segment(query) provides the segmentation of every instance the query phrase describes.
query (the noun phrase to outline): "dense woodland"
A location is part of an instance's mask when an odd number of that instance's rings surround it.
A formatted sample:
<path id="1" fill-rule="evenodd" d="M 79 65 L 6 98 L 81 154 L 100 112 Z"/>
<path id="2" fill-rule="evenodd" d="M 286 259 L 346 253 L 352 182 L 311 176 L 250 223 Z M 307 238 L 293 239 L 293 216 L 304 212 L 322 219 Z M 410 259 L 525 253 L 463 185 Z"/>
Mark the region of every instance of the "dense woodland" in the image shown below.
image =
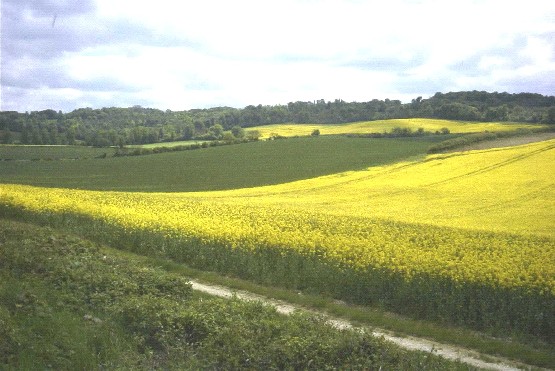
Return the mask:
<path id="1" fill-rule="evenodd" d="M 286 105 L 258 106 L 251 105 L 241 109 L 226 107 L 181 111 L 161 110 L 136 106 L 128 108 L 80 108 L 68 113 L 57 112 L 52 109 L 21 113 L 13 111 L 0 112 L 0 143 L 43 144 L 82 144 L 96 146 L 120 146 L 194 139 L 212 140 L 242 138 L 249 133 L 245 128 L 262 125 L 285 123 L 311 123 L 324 124 L 400 118 L 438 118 L 471 121 L 522 122 L 555 124 L 555 96 L 546 96 L 530 93 L 515 94 L 477 91 L 438 93 L 428 99 L 416 98 L 410 103 L 403 103 L 397 100 L 373 100 L 366 102 L 346 102 L 340 99 L 333 101 L 318 100 L 311 102 L 291 102 Z"/>

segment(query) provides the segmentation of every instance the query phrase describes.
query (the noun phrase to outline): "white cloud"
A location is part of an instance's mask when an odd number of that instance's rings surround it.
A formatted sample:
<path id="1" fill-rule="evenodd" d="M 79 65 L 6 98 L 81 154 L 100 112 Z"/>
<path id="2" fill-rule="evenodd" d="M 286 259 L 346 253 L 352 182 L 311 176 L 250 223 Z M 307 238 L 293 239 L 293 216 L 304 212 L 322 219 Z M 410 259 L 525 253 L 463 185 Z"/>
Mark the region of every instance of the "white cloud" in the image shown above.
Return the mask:
<path id="1" fill-rule="evenodd" d="M 11 57 L 2 66 L 10 81 L 18 91 L 3 89 L 3 109 L 19 109 L 33 104 L 38 109 L 51 108 L 73 109 L 86 104 L 91 106 L 140 104 L 159 108 L 184 109 L 226 105 L 242 107 L 251 104 L 284 104 L 290 101 L 338 98 L 361 101 L 386 98 L 408 100 L 419 95 L 426 96 L 438 91 L 485 89 L 490 91 L 517 88 L 552 95 L 551 85 L 545 83 L 546 76 L 554 75 L 555 2 L 541 1 L 524 2 L 494 0 L 449 2 L 432 0 L 395 0 L 384 2 L 357 0 L 305 0 L 257 1 L 252 0 L 156 1 L 97 0 L 88 13 L 80 14 L 73 8 L 71 17 L 59 17 L 59 29 L 50 30 L 47 41 L 41 42 L 40 23 L 48 18 L 49 8 L 38 12 L 21 9 L 25 16 L 7 26 L 14 36 L 10 45 Z M 63 101 L 60 87 L 80 92 Z M 17 54 L 19 45 L 26 45 L 27 58 Z M 22 30 L 35 36 L 30 47 Z M 41 85 L 37 78 L 39 73 L 48 73 Z M 55 7 L 61 14 L 66 3 L 62 2 Z M 41 52 L 53 59 L 46 64 Z M 16 9 L 16 0 L 6 0 Z"/>

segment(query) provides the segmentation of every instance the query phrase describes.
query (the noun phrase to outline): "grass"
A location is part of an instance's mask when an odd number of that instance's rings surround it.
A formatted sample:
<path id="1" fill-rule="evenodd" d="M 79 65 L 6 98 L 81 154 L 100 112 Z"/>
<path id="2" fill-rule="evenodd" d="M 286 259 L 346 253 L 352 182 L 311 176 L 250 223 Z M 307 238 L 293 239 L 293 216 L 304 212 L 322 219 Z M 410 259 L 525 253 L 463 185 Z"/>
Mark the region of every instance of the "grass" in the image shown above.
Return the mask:
<path id="1" fill-rule="evenodd" d="M 182 274 L 151 266 L 131 256 L 121 257 L 112 250 L 83 239 L 47 228 L 0 219 L 0 369 L 250 369 L 413 369 L 468 369 L 459 363 L 444 360 L 429 353 L 404 351 L 362 331 L 338 331 L 325 324 L 323 318 L 299 313 L 285 317 L 263 304 L 213 298 L 193 293 Z"/>
<path id="2" fill-rule="evenodd" d="M 340 317 L 361 325 L 388 330 L 400 335 L 420 337 L 477 351 L 486 355 L 502 357 L 538 367 L 555 367 L 555 349 L 547 344 L 531 340 L 523 341 L 496 338 L 474 331 L 459 327 L 440 325 L 432 322 L 412 319 L 388 312 L 376 307 L 371 308 L 345 304 L 333 299 L 318 295 L 302 294 L 296 291 L 262 285 L 232 277 L 223 276 L 216 273 L 199 270 L 169 260 L 148 257 L 125 251 L 107 248 L 110 253 L 140 264 L 157 267 L 208 283 L 223 286 L 236 290 L 249 292 L 269 298 L 297 305 L 310 310 L 322 311 L 330 315 Z"/>
<path id="3" fill-rule="evenodd" d="M 106 155 L 111 156 L 116 150 L 112 148 L 98 148 L 83 146 L 57 145 L 0 145 L 0 160 L 49 160 L 72 159 L 80 159 L 93 158 Z"/>
<path id="4" fill-rule="evenodd" d="M 424 155 L 430 145 L 446 138 L 445 136 L 434 136 L 418 138 L 381 139 L 349 138 L 341 136 L 323 136 L 271 141 L 265 141 L 195 150 L 134 157 L 95 159 L 86 159 L 78 161 L 38 161 L 28 162 L 0 161 L 0 182 L 41 186 L 85 189 L 156 192 L 169 192 L 217 190 L 252 187 L 282 183 L 395 162 L 414 156 Z"/>
<path id="5" fill-rule="evenodd" d="M 125 147 L 132 148 L 146 148 L 148 149 L 160 147 L 169 147 L 184 146 L 188 146 L 196 144 L 201 144 L 207 141 L 202 140 L 202 141 L 195 140 L 188 140 L 184 141 L 162 142 L 157 143 L 153 143 L 138 145 L 129 145 Z"/>

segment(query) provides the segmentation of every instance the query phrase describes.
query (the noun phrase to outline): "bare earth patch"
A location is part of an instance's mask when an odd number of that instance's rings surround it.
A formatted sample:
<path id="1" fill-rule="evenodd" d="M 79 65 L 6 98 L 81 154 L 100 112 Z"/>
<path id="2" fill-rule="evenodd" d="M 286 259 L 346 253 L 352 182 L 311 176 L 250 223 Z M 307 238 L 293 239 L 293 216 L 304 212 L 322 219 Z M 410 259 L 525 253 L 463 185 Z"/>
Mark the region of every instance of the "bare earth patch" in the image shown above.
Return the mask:
<path id="1" fill-rule="evenodd" d="M 520 145 L 548 140 L 555 138 L 555 132 L 548 132 L 546 133 L 538 133 L 530 135 L 507 138 L 502 138 L 480 142 L 457 148 L 448 152 L 457 152 L 475 150 L 482 150 L 494 148 L 499 148 Z"/>

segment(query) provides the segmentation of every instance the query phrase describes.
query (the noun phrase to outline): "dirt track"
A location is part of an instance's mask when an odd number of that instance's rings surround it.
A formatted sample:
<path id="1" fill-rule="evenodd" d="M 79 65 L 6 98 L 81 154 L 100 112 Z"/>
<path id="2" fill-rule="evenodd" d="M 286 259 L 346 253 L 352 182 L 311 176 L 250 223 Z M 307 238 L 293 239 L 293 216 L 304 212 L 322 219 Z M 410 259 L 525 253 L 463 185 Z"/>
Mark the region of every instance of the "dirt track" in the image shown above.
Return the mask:
<path id="1" fill-rule="evenodd" d="M 507 147 L 542 141 L 551 139 L 555 138 L 555 133 L 551 132 L 545 133 L 540 133 L 523 136 L 514 137 L 508 138 L 501 138 L 493 140 L 485 141 L 457 148 L 448 152 L 456 152 L 474 150 L 481 150 L 485 149 Z"/>
<path id="2" fill-rule="evenodd" d="M 484 369 L 493 370 L 512 370 L 531 369 L 531 367 L 526 365 L 517 365 L 513 362 L 503 359 L 490 356 L 485 356 L 473 351 L 455 346 L 438 343 L 430 340 L 412 337 L 403 337 L 393 335 L 384 330 L 372 328 L 372 332 L 375 336 L 383 338 L 405 349 L 429 352 L 451 360 L 457 360 L 472 366 Z M 237 291 L 224 287 L 204 284 L 196 281 L 191 281 L 193 289 L 215 296 L 227 298 L 236 297 L 242 300 L 256 301 L 260 301 L 268 305 L 274 306 L 279 313 L 288 314 L 298 310 L 309 311 L 300 307 L 280 301 L 271 299 L 247 292 L 241 291 Z M 349 322 L 339 318 L 333 318 L 319 312 L 311 311 L 311 312 L 326 316 L 329 324 L 336 328 L 344 330 L 354 329 L 357 328 Z"/>
<path id="3" fill-rule="evenodd" d="M 396 336 L 384 330 L 372 328 L 372 333 L 405 349 L 429 352 L 451 360 L 457 360 L 474 367 L 490 370 L 514 370 L 533 369 L 528 365 L 520 364 L 504 359 L 478 353 L 474 351 L 451 345 L 443 344 L 421 338 Z M 291 304 L 242 291 L 236 291 L 225 287 L 204 284 L 196 281 L 190 281 L 194 289 L 215 296 L 227 298 L 236 297 L 242 300 L 260 301 L 268 305 L 274 306 L 279 313 L 288 314 L 298 310 L 308 311 L 308 310 Z M 482 142 L 459 148 L 453 151 L 461 151 L 478 150 L 513 146 L 547 140 L 555 138 L 555 133 L 539 133 L 531 135 L 509 138 L 503 138 L 495 140 Z M 338 329 L 347 330 L 357 329 L 348 321 L 338 318 L 333 318 L 315 311 L 309 311 L 317 314 L 327 316 L 329 324 Z"/>

